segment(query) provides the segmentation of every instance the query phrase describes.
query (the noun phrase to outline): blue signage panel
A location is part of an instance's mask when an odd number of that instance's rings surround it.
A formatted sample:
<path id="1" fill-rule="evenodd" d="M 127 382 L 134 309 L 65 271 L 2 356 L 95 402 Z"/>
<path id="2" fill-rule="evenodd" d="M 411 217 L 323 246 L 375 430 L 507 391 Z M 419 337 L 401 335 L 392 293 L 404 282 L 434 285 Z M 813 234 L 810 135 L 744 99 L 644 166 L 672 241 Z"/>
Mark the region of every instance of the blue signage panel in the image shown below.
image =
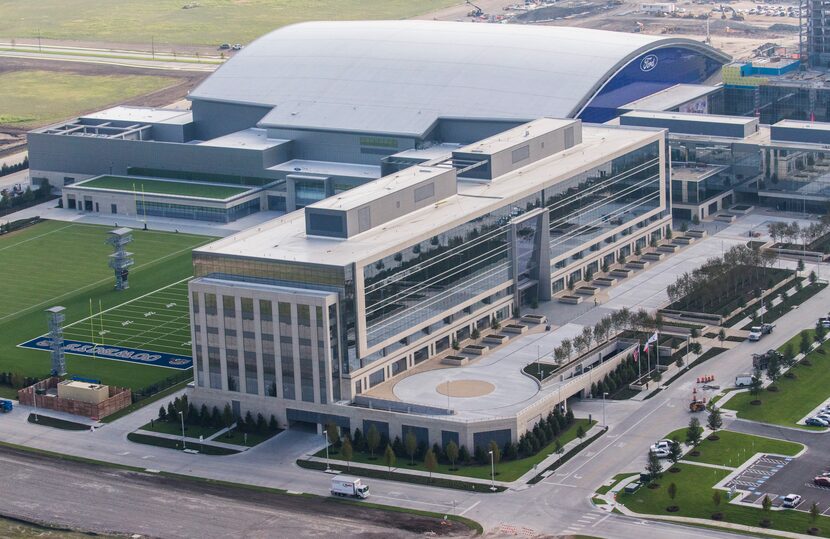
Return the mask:
<path id="1" fill-rule="evenodd" d="M 64 349 L 66 354 L 70 354 L 91 357 L 149 365 L 182 370 L 192 368 L 192 358 L 188 356 L 178 355 L 139 349 L 105 345 L 96 345 L 88 342 L 71 340 L 64 340 Z M 51 340 L 45 336 L 41 336 L 18 345 L 21 347 L 47 351 L 51 351 Z"/>

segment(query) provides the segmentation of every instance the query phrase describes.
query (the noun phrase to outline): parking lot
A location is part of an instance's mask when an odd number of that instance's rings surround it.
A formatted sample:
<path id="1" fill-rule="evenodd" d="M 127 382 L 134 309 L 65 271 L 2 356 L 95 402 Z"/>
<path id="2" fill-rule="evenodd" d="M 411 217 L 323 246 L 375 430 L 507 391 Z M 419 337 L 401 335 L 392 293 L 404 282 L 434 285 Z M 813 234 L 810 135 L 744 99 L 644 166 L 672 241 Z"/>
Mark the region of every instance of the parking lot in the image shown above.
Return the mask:
<path id="1" fill-rule="evenodd" d="M 733 479 L 726 483 L 727 488 L 735 488 L 735 490 L 743 490 L 751 493 L 743 500 L 752 503 L 759 502 L 763 498 L 765 494 L 770 494 L 771 499 L 773 495 L 769 489 L 769 482 L 775 475 L 784 470 L 784 468 L 794 460 L 790 457 L 782 457 L 767 455 L 762 455 Z M 782 496 L 787 494 L 787 492 L 776 494 Z"/>
<path id="2" fill-rule="evenodd" d="M 809 450 L 798 458 L 782 457 L 764 455 L 726 484 L 727 489 L 734 486 L 736 490 L 742 490 L 750 492 L 741 501 L 761 505 L 764 496 L 769 496 L 773 503 L 773 507 L 780 507 L 784 496 L 791 493 L 798 494 L 804 498 L 795 509 L 807 512 L 815 501 L 823 514 L 830 515 L 830 488 L 815 486 L 812 478 L 830 469 L 830 459 L 823 451 Z"/>

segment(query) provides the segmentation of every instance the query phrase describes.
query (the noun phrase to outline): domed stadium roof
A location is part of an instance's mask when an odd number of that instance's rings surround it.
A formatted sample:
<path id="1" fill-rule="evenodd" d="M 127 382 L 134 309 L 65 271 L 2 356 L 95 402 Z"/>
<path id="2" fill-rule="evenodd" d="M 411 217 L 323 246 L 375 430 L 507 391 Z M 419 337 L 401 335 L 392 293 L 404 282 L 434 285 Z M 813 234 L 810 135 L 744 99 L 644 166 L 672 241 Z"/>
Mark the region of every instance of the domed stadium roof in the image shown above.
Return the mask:
<path id="1" fill-rule="evenodd" d="M 655 69 L 661 50 L 670 50 L 710 67 L 690 69 L 686 80 L 660 81 L 659 90 L 677 82 L 702 82 L 730 57 L 700 42 L 682 38 L 602 31 L 569 27 L 423 21 L 360 21 L 352 22 L 312 22 L 283 27 L 260 38 L 230 59 L 191 93 L 191 99 L 274 107 L 258 125 L 291 129 L 315 129 L 419 135 L 427 131 L 438 118 L 513 119 L 524 121 L 544 116 L 574 117 L 619 73 L 636 61 L 635 78 L 673 77 Z"/>

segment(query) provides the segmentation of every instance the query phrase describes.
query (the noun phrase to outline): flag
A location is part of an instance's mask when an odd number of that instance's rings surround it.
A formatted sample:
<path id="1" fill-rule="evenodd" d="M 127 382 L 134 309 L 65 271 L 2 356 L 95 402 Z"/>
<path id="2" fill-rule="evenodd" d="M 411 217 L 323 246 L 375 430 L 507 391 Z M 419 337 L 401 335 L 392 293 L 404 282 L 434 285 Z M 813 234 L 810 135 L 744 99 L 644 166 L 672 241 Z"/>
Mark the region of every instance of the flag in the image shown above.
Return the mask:
<path id="1" fill-rule="evenodd" d="M 651 337 L 650 336 L 647 342 L 647 345 L 656 342 L 658 339 L 658 333 L 655 331 Z"/>
<path id="2" fill-rule="evenodd" d="M 633 360 L 635 363 L 638 362 L 640 353 L 639 346 L 636 346 L 633 352 Z"/>

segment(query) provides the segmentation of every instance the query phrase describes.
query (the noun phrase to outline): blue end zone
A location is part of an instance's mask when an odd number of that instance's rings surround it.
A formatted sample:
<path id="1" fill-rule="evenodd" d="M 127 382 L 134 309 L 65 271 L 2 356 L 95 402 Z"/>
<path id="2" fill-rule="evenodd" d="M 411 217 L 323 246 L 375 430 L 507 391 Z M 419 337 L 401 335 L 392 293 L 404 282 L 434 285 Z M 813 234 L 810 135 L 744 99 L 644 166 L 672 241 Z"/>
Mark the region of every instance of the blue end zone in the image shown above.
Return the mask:
<path id="1" fill-rule="evenodd" d="M 192 358 L 188 356 L 177 355 L 138 349 L 101 345 L 97 345 L 87 342 L 71 340 L 64 340 L 65 353 L 69 354 L 107 359 L 182 370 L 192 368 Z M 47 337 L 41 336 L 19 345 L 20 347 L 47 351 L 51 350 L 51 340 Z"/>

